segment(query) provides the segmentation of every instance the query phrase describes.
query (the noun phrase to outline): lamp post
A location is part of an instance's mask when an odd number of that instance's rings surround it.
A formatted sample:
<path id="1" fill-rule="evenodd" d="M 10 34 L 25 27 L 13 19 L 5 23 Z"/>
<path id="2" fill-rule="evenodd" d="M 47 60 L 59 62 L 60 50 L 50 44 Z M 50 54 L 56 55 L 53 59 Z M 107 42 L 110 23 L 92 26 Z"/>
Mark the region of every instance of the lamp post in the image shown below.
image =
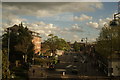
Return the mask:
<path id="1" fill-rule="evenodd" d="M 82 38 L 81 41 L 82 43 L 85 39 L 85 54 L 87 51 L 87 42 L 88 38 L 86 37 L 87 38 Z M 86 62 L 85 71 L 86 73 L 87 71 L 87 64 Z M 84 59 L 84 61 L 85 61 L 85 60 Z"/>
<path id="2" fill-rule="evenodd" d="M 86 54 L 86 50 L 87 42 L 88 38 L 86 37 L 87 38 L 82 38 L 81 41 L 82 43 L 85 39 L 85 52 Z"/>

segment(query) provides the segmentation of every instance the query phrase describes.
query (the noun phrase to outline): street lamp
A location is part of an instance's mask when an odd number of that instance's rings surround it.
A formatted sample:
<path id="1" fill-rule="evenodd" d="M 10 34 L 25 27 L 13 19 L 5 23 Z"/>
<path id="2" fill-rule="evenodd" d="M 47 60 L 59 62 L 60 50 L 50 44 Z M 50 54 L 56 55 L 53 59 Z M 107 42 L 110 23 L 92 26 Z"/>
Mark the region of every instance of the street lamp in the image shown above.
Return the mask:
<path id="1" fill-rule="evenodd" d="M 85 39 L 86 43 L 85 41 L 85 54 L 86 52 L 87 48 L 86 50 L 87 44 L 87 42 L 88 38 L 86 37 L 87 38 L 82 38 L 81 41 L 82 43 Z"/>
<path id="2" fill-rule="evenodd" d="M 86 43 L 87 45 L 87 42 L 88 38 L 86 37 L 87 38 L 82 38 L 81 41 L 82 43 L 85 39 Z"/>
<path id="3" fill-rule="evenodd" d="M 87 42 L 88 38 L 86 37 L 87 38 L 82 38 L 81 41 L 82 43 L 85 39 L 86 42 L 85 43 L 85 54 L 87 51 Z M 85 71 L 86 73 L 87 71 L 87 64 L 86 62 Z M 84 59 L 84 61 L 85 61 L 85 60 Z"/>

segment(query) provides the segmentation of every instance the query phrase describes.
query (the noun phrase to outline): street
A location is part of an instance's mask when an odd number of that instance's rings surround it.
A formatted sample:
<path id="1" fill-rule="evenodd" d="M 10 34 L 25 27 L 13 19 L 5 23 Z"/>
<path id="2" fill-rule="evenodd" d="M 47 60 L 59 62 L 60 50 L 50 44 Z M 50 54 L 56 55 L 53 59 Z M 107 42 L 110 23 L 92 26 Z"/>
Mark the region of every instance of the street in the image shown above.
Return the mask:
<path id="1" fill-rule="evenodd" d="M 34 78 L 80 78 L 93 77 L 91 78 L 105 76 L 105 74 L 97 69 L 98 68 L 94 67 L 92 63 L 94 62 L 94 60 L 91 56 L 82 54 L 80 53 L 66 53 L 63 55 L 58 57 L 58 58 L 60 61 L 61 62 L 56 64 L 54 69 L 52 70 L 48 70 L 50 69 L 46 68 L 46 66 L 41 67 L 40 65 L 32 65 L 32 66 L 29 71 L 30 71 L 29 75 L 31 79 Z M 32 70 L 35 69 L 35 73 L 33 75 Z"/>
<path id="2" fill-rule="evenodd" d="M 69 54 L 65 54 L 59 57 L 60 61 L 60 63 L 55 66 L 55 69 L 65 69 L 66 75 L 70 75 L 83 76 L 104 76 L 104 73 L 100 73 L 102 72 L 100 71 L 92 65 L 92 62 L 95 62 L 93 61 L 94 59 L 90 57 L 92 56 L 85 55 L 78 53 L 67 53 Z M 79 72 L 76 74 L 72 73 L 73 68 L 77 68 L 75 69 Z"/>

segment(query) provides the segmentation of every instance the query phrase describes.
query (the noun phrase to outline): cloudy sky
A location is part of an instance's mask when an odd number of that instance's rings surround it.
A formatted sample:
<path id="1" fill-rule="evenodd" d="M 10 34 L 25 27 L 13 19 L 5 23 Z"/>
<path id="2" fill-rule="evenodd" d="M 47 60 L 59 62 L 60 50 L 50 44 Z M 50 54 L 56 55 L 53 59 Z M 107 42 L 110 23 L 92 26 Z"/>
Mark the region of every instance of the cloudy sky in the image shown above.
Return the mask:
<path id="1" fill-rule="evenodd" d="M 13 26 L 14 24 L 18 24 L 22 22 L 23 22 L 24 26 L 27 26 L 30 30 L 35 31 L 41 34 L 42 40 L 46 39 L 48 38 L 48 34 L 54 34 L 60 37 L 65 39 L 65 40 L 74 42 L 75 41 L 79 41 L 82 39 L 80 38 L 85 38 L 87 37 L 89 42 L 93 41 L 97 40 L 96 39 L 99 35 L 99 33 L 102 27 L 104 27 L 103 25 L 110 21 L 113 17 L 113 14 L 117 12 L 117 2 L 3 2 L 2 5 L 2 29 Z"/>

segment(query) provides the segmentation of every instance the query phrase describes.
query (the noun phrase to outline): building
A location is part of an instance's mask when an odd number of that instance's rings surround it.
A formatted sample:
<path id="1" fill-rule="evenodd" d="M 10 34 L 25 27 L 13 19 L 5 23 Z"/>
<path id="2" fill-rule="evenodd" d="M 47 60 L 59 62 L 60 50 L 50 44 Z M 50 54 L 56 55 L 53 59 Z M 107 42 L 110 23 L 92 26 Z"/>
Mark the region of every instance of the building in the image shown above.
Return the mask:
<path id="1" fill-rule="evenodd" d="M 40 54 L 41 52 L 41 38 L 39 33 L 32 31 L 29 30 L 32 35 L 33 38 L 32 41 L 34 45 L 34 50 L 35 54 Z M 23 26 L 22 22 L 21 24 L 12 26 L 12 27 L 7 28 L 7 29 L 9 32 L 13 32 L 18 33 L 20 27 L 24 27 Z"/>
<path id="2" fill-rule="evenodd" d="M 32 31 L 33 40 L 32 41 L 34 45 L 34 50 L 35 54 L 36 54 L 40 55 L 41 51 L 41 39 L 40 34 Z"/>
<path id="3" fill-rule="evenodd" d="M 8 50 L 9 60 L 11 64 L 10 67 L 12 67 L 16 65 L 16 67 L 21 66 L 21 63 L 28 62 L 32 62 L 32 54 L 25 54 L 28 53 L 33 53 L 33 49 L 34 51 L 34 53 L 39 55 L 41 52 L 41 38 L 39 33 L 34 32 L 30 30 L 26 27 L 24 27 L 22 23 L 18 25 L 15 25 L 6 29 L 5 28 L 5 33 L 7 32 L 9 36 L 7 42 L 6 40 L 6 44 L 1 46 L 6 48 L 7 46 Z M 30 43 L 32 42 L 33 44 Z M 34 43 L 34 48 L 33 46 Z M 30 37 L 27 37 L 28 36 Z"/>

